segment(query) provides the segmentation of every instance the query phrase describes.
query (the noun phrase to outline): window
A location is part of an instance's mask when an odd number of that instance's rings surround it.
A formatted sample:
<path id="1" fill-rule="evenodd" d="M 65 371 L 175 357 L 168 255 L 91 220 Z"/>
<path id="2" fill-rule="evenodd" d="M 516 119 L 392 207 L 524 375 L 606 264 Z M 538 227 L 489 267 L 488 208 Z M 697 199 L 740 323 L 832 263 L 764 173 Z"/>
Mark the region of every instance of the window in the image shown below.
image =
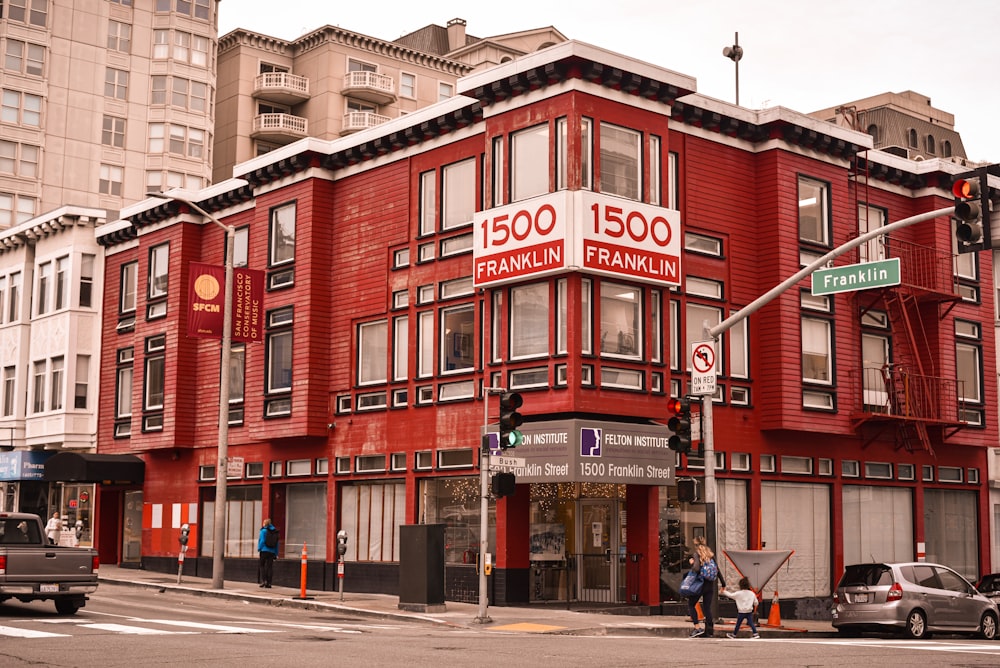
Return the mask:
<path id="1" fill-rule="evenodd" d="M 62 410 L 63 406 L 64 379 L 65 375 L 64 362 L 64 357 L 56 357 L 51 359 L 50 376 L 50 388 L 49 409 L 53 411 Z"/>
<path id="2" fill-rule="evenodd" d="M 115 436 L 128 436 L 130 431 L 129 424 L 132 413 L 131 402 L 133 375 L 133 364 L 134 356 L 132 347 L 117 350 L 116 386 L 115 403 Z"/>
<path id="3" fill-rule="evenodd" d="M 268 330 L 266 338 L 267 371 L 266 378 L 266 393 L 271 394 L 284 394 L 291 391 L 292 383 L 292 357 L 293 333 L 292 326 L 294 313 L 292 307 L 285 307 L 268 313 Z M 287 398 L 268 400 L 267 405 L 272 408 L 268 415 L 290 412 L 290 404 Z"/>
<path id="4" fill-rule="evenodd" d="M 14 415 L 16 403 L 16 366 L 8 366 L 3 368 L 3 417 L 10 417 Z"/>
<path id="5" fill-rule="evenodd" d="M 401 316 L 393 319 L 393 381 L 405 381 L 408 376 L 408 316 Z"/>
<path id="6" fill-rule="evenodd" d="M 661 145 L 660 138 L 656 136 L 650 136 L 650 157 L 649 155 L 650 170 L 649 204 L 660 205 L 661 201 L 661 178 L 660 174 L 661 158 Z"/>
<path id="7" fill-rule="evenodd" d="M 431 171 L 420 174 L 420 205 L 419 215 L 420 225 L 419 234 L 422 236 L 432 234 L 436 231 L 435 204 L 436 172 Z"/>
<path id="8" fill-rule="evenodd" d="M 442 372 L 468 371 L 472 370 L 474 362 L 473 356 L 474 306 L 470 304 L 441 310 L 441 346 L 440 355 Z"/>
<path id="9" fill-rule="evenodd" d="M 149 254 L 149 263 L 148 290 L 147 297 L 151 300 L 161 298 L 167 296 L 169 273 L 169 244 L 161 244 L 150 249 Z"/>
<path id="10" fill-rule="evenodd" d="M 107 47 L 109 51 L 118 51 L 124 53 L 130 53 L 131 35 L 131 25 L 113 20 L 109 20 L 108 26 Z"/>
<path id="11" fill-rule="evenodd" d="M 124 148 L 125 119 L 106 115 L 103 117 L 102 138 L 102 145 L 118 148 Z"/>
<path id="12" fill-rule="evenodd" d="M 138 263 L 133 261 L 122 265 L 121 271 L 120 290 L 119 313 L 122 314 L 136 311 L 137 278 L 138 268 Z"/>
<path id="13" fill-rule="evenodd" d="M 982 374 L 981 351 L 980 346 L 962 342 L 956 342 L 956 360 L 960 399 L 968 403 L 978 404 L 982 402 Z"/>
<path id="14" fill-rule="evenodd" d="M 173 59 L 182 62 L 187 62 L 189 58 L 191 40 L 192 34 L 181 31 L 174 32 L 173 53 Z"/>
<path id="15" fill-rule="evenodd" d="M 722 310 L 717 307 L 688 302 L 685 306 L 685 334 L 683 352 L 681 359 L 685 360 L 685 369 L 691 372 L 690 359 L 690 345 L 695 342 L 705 340 L 704 323 L 711 327 L 721 322 L 722 318 Z M 717 371 L 721 376 L 724 372 L 724 360 L 718 353 L 723 349 L 718 343 L 715 347 L 717 355 Z"/>
<path id="16" fill-rule="evenodd" d="M 603 281 L 600 288 L 600 317 L 601 321 L 600 346 L 600 353 L 629 357 L 639 359 L 642 348 L 642 311 L 641 307 L 642 291 L 637 288 Z"/>
<path id="17" fill-rule="evenodd" d="M 822 319 L 803 317 L 801 323 L 802 351 L 802 375 L 803 381 L 827 384 L 832 384 L 832 358 L 831 325 L 830 321 Z"/>
<path id="18" fill-rule="evenodd" d="M 886 224 L 887 210 L 862 203 L 858 204 L 859 235 L 881 228 Z M 886 248 L 886 236 L 879 236 L 868 241 L 858 248 L 860 263 L 886 259 L 888 255 Z"/>
<path id="19" fill-rule="evenodd" d="M 295 256 L 295 239 L 296 229 L 295 225 L 296 209 L 296 204 L 292 202 L 272 209 L 270 215 L 271 220 L 270 227 L 269 266 L 274 266 L 294 262 Z"/>
<path id="20" fill-rule="evenodd" d="M 231 349 L 228 403 L 229 401 L 229 424 L 242 424 L 244 415 L 243 403 L 245 398 L 244 391 L 245 391 L 246 347 L 242 344 L 234 344 Z"/>
<path id="21" fill-rule="evenodd" d="M 474 288 L 471 276 L 440 282 L 440 296 L 442 300 L 473 294 Z"/>
<path id="22" fill-rule="evenodd" d="M 550 300 L 548 283 L 538 283 L 511 288 L 510 305 L 510 358 L 515 359 L 532 356 L 549 354 L 549 322 Z"/>
<path id="23" fill-rule="evenodd" d="M 3 69 L 21 74 L 39 77 L 43 75 L 44 68 L 45 46 L 8 38 L 6 42 L 3 65 Z"/>
<path id="24" fill-rule="evenodd" d="M 936 152 L 935 139 L 932 135 L 927 135 L 926 140 L 926 150 L 928 154 L 933 154 Z"/>
<path id="25" fill-rule="evenodd" d="M 0 140 L 0 172 L 13 175 L 33 178 L 37 176 L 40 153 L 40 147 L 10 141 Z"/>
<path id="26" fill-rule="evenodd" d="M 33 384 L 32 407 L 32 413 L 39 413 L 45 411 L 45 393 L 46 365 L 46 361 L 36 361 L 33 365 Z"/>
<path id="27" fill-rule="evenodd" d="M 640 198 L 641 178 L 641 133 L 604 123 L 600 123 L 600 192 L 636 200 Z"/>
<path id="28" fill-rule="evenodd" d="M 106 70 L 104 95 L 107 97 L 122 100 L 127 100 L 128 78 L 128 72 L 124 70 L 120 70 L 109 67 Z"/>
<path id="29" fill-rule="evenodd" d="M 690 232 L 685 232 L 684 237 L 684 249 L 688 251 L 718 257 L 722 257 L 722 240 L 720 239 Z"/>
<path id="30" fill-rule="evenodd" d="M 86 355 L 78 355 L 76 358 L 76 370 L 74 382 L 74 409 L 86 409 L 88 405 L 88 391 L 90 364 L 90 356 Z"/>
<path id="31" fill-rule="evenodd" d="M 748 362 L 749 352 L 749 345 L 747 335 L 747 319 L 745 318 L 738 322 L 729 329 L 730 376 L 740 378 L 749 378 L 749 366 Z"/>
<path id="32" fill-rule="evenodd" d="M 165 335 L 157 335 L 146 339 L 146 357 L 145 362 L 143 406 L 144 410 L 162 410 L 164 406 L 165 380 Z"/>
<path id="33" fill-rule="evenodd" d="M 443 189 L 442 198 L 443 209 L 442 213 L 444 230 L 450 229 L 471 223 L 476 209 L 477 195 L 476 162 L 475 157 L 444 167 L 442 171 Z"/>
<path id="34" fill-rule="evenodd" d="M 416 75 L 404 72 L 400 74 L 400 95 L 407 98 L 414 99 L 416 98 Z"/>
<path id="35" fill-rule="evenodd" d="M 347 534 L 347 552 L 343 558 L 352 561 L 383 562 L 400 561 L 399 527 L 406 522 L 406 505 L 405 482 L 382 483 L 347 485 L 342 490 L 340 525 Z"/>
<path id="36" fill-rule="evenodd" d="M 153 30 L 153 43 L 152 58 L 157 60 L 168 58 L 169 52 L 170 31 L 165 29 Z M 166 77 L 153 77 L 153 79 L 160 78 Z"/>
<path id="37" fill-rule="evenodd" d="M 41 124 L 41 114 L 42 100 L 41 96 L 25 93 L 20 91 L 4 89 L 0 101 L 0 122 L 38 128 Z"/>
<path id="38" fill-rule="evenodd" d="M 37 300 L 36 312 L 39 316 L 45 313 L 50 309 L 50 291 L 51 287 L 53 266 L 52 262 L 45 262 L 38 265 L 38 269 L 37 290 L 36 288 Z"/>
<path id="39" fill-rule="evenodd" d="M 8 302 L 7 322 L 16 322 L 20 320 L 20 302 L 21 280 L 21 272 L 13 272 L 10 276 L 10 284 Z"/>
<path id="40" fill-rule="evenodd" d="M 164 75 L 154 75 L 150 77 L 151 83 L 151 96 L 150 101 L 151 105 L 165 105 L 167 100 L 166 95 L 168 78 Z M 158 135 L 162 138 L 162 132 Z M 163 124 L 155 124 L 162 126 Z"/>
<path id="41" fill-rule="evenodd" d="M 511 179 L 511 202 L 519 201 L 549 192 L 549 161 L 548 157 L 549 147 L 549 127 L 544 124 L 512 134 L 510 163 Z"/>
<path id="42" fill-rule="evenodd" d="M 426 311 L 418 314 L 418 321 L 417 344 L 418 353 L 417 364 L 417 375 L 422 378 L 431 376 L 433 372 L 434 334 L 434 315 L 432 311 Z"/>
<path id="43" fill-rule="evenodd" d="M 907 136 L 908 146 L 914 149 L 918 148 L 918 136 L 916 130 L 911 128 L 907 130 Z"/>
<path id="44" fill-rule="evenodd" d="M 388 325 L 387 321 L 383 320 L 378 322 L 361 324 L 358 328 L 358 384 L 363 385 L 387 382 L 387 357 Z"/>
<path id="45" fill-rule="evenodd" d="M 100 164 L 99 193 L 114 196 L 121 196 L 124 173 L 123 168 L 119 166 L 106 164 Z"/>
<path id="46" fill-rule="evenodd" d="M 800 240 L 826 245 L 830 244 L 828 218 L 828 184 L 806 177 L 800 176 L 798 180 L 798 196 L 799 236 Z"/>
<path id="47" fill-rule="evenodd" d="M 234 242 L 233 263 L 234 267 L 246 267 L 248 263 L 249 227 L 245 226 L 235 229 Z"/>
<path id="48" fill-rule="evenodd" d="M 454 87 L 452 83 L 439 82 L 439 92 L 438 101 L 443 101 L 449 99 L 453 96 L 454 92 Z"/>
<path id="49" fill-rule="evenodd" d="M 35 26 L 45 27 L 47 19 L 47 8 L 48 0 L 7 0 L 8 17 L 10 20 Z"/>

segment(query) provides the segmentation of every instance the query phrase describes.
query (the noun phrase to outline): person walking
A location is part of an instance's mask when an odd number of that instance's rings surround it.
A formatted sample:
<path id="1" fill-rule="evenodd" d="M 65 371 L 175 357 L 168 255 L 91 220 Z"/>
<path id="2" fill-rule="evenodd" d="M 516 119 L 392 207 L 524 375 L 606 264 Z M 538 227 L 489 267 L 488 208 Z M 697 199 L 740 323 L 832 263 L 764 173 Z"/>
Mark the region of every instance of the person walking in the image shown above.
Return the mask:
<path id="1" fill-rule="evenodd" d="M 48 521 L 45 527 L 45 533 L 51 544 L 58 544 L 62 525 L 59 512 L 54 512 L 52 516 Z"/>
<path id="2" fill-rule="evenodd" d="M 704 537 L 699 536 L 694 539 L 695 551 L 693 555 L 689 560 L 692 570 L 701 574 L 703 585 L 699 594 L 688 597 L 689 610 L 694 627 L 690 637 L 714 637 L 714 620 L 712 608 L 712 603 L 715 597 L 715 587 L 719 572 L 714 557 L 714 552 L 707 546 Z M 702 610 L 704 614 L 704 628 L 700 626 L 697 606 L 700 598 L 702 605 Z"/>
<path id="3" fill-rule="evenodd" d="M 735 592 L 729 592 L 723 585 L 719 593 L 736 601 L 737 609 L 737 617 L 733 632 L 726 634 L 728 638 L 733 639 L 737 637 L 743 621 L 746 621 L 752 634 L 753 639 L 761 638 L 754 622 L 754 613 L 758 603 L 757 595 L 752 589 L 747 577 L 742 577 L 739 581 L 739 590 Z"/>
<path id="4" fill-rule="evenodd" d="M 260 588 L 272 588 L 273 564 L 278 555 L 279 532 L 269 519 L 265 519 L 260 530 L 258 539 L 259 565 Z"/>

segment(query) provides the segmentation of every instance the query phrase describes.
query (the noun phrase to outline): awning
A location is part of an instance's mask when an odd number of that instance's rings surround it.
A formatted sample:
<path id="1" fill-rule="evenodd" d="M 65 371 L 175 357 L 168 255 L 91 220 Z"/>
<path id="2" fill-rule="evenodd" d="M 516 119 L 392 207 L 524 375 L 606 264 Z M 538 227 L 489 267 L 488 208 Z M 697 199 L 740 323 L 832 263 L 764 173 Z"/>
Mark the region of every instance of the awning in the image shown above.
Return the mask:
<path id="1" fill-rule="evenodd" d="M 135 455 L 114 455 L 68 452 L 61 452 L 48 459 L 44 466 L 44 480 L 60 482 L 98 482 L 143 484 L 144 480 L 144 461 Z"/>

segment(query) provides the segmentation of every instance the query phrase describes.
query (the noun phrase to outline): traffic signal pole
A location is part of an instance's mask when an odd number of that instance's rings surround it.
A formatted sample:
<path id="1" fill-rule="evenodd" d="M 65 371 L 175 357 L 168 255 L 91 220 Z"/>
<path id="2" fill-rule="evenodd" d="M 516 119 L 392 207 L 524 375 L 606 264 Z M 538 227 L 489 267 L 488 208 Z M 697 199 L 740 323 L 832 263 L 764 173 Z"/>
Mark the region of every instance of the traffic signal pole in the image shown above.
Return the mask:
<path id="1" fill-rule="evenodd" d="M 474 621 L 481 624 L 491 623 L 492 619 L 488 615 L 488 605 L 486 565 L 485 561 L 488 548 L 489 477 L 490 461 L 490 450 L 488 436 L 489 414 L 489 395 L 506 392 L 505 388 L 483 387 L 484 417 L 480 453 L 480 475 L 481 497 L 480 539 L 477 566 L 479 573 L 479 590 L 478 613 Z"/>
<path id="2" fill-rule="evenodd" d="M 704 325 L 705 340 L 711 340 L 716 348 L 722 334 L 763 307 L 835 258 L 875 238 L 912 225 L 955 213 L 955 207 L 951 206 L 897 221 L 858 236 L 817 259 L 736 313 L 714 326 Z M 714 434 L 713 419 L 713 402 L 710 396 L 702 403 L 702 441 L 704 448 L 706 538 L 712 549 L 719 550 L 716 508 L 717 500 L 717 484 L 715 476 Z"/>

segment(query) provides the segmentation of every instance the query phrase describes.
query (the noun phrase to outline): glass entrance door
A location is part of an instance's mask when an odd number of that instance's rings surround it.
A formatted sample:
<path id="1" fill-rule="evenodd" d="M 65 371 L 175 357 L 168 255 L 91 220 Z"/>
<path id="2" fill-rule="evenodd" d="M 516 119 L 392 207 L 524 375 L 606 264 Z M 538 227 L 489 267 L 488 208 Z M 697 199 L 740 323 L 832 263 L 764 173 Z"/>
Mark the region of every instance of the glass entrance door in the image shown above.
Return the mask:
<path id="1" fill-rule="evenodd" d="M 619 603 L 619 583 L 624 583 L 624 571 L 620 566 L 618 537 L 620 532 L 618 508 L 619 502 L 614 499 L 580 499 L 579 522 L 576 533 L 578 540 L 577 588 L 579 601 L 588 602 Z"/>
<path id="2" fill-rule="evenodd" d="M 141 558 L 141 536 L 143 501 L 143 495 L 142 490 L 124 492 L 124 498 L 125 506 L 123 514 L 123 526 L 122 537 L 123 541 L 122 558 L 123 563 L 139 563 Z"/>

